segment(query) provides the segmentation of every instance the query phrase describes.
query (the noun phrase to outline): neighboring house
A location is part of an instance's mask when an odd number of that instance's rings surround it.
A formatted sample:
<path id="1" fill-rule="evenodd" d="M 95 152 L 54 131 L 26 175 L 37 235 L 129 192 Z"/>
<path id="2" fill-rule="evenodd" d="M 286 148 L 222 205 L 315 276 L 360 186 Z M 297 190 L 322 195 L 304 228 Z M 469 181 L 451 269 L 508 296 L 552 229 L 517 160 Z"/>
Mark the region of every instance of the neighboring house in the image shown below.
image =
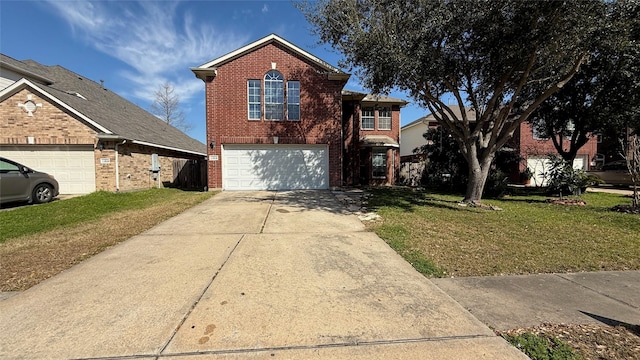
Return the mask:
<path id="1" fill-rule="evenodd" d="M 167 185 L 205 183 L 204 179 L 185 179 L 185 173 L 196 174 L 206 155 L 206 146 L 99 84 L 60 66 L 46 66 L 31 60 L 19 61 L 0 53 L 0 155 L 55 176 L 59 183 L 61 194 L 86 194 L 97 190 L 116 191 L 126 191 Z"/>
<path id="2" fill-rule="evenodd" d="M 402 100 L 342 90 L 351 75 L 346 73 L 276 35 L 272 34 L 230 53 L 192 69 L 196 76 L 205 82 L 209 187 L 230 190 L 248 190 L 323 189 L 346 185 L 395 183 L 399 166 L 399 138 L 400 108 L 407 103 Z"/>
<path id="3" fill-rule="evenodd" d="M 548 155 L 557 155 L 558 153 L 551 139 L 540 137 L 530 124 L 524 122 L 516 131 L 511 142 L 512 146 L 518 151 L 523 160 L 519 169 L 521 173 L 527 168 L 532 175 L 528 185 L 537 186 L 546 186 L 546 178 L 545 174 L 550 170 L 549 165 Z M 587 171 L 591 170 L 592 164 L 595 165 L 597 150 L 597 137 L 593 136 L 585 145 L 578 150 L 573 166 L 576 169 Z M 518 180 L 517 176 L 512 176 L 512 180 Z"/>
<path id="4" fill-rule="evenodd" d="M 513 137 L 504 148 L 517 151 L 522 159 L 518 169 L 514 169 L 510 177 L 513 183 L 527 183 L 520 175 L 525 169 L 529 169 L 532 177 L 528 183 L 535 186 L 541 186 L 546 185 L 544 173 L 549 171 L 549 165 L 548 154 L 558 154 L 551 140 L 541 138 L 535 133 L 530 125 L 525 122 L 516 129 Z M 418 160 L 413 150 L 427 143 L 422 135 L 429 129 L 439 126 L 434 116 L 430 114 L 401 127 L 401 146 L 400 150 L 402 162 L 406 163 Z M 574 162 L 574 168 L 588 171 L 596 158 L 597 138 L 593 137 L 587 144 L 580 149 Z M 470 108 L 466 108 L 467 116 L 471 121 L 475 121 L 475 112 Z M 449 106 L 459 119 L 461 112 L 460 107 L 456 106 Z"/>

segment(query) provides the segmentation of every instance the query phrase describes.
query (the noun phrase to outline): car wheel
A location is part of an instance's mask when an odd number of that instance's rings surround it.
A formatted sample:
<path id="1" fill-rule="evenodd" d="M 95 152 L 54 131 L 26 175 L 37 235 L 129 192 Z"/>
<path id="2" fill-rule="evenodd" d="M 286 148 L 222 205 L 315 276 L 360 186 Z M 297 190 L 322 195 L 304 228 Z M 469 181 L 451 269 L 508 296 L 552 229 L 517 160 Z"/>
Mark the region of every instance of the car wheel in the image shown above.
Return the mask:
<path id="1" fill-rule="evenodd" d="M 53 199 L 53 189 L 50 185 L 46 184 L 39 184 L 34 188 L 33 192 L 33 196 L 32 198 L 34 203 L 39 204 L 49 202 Z"/>

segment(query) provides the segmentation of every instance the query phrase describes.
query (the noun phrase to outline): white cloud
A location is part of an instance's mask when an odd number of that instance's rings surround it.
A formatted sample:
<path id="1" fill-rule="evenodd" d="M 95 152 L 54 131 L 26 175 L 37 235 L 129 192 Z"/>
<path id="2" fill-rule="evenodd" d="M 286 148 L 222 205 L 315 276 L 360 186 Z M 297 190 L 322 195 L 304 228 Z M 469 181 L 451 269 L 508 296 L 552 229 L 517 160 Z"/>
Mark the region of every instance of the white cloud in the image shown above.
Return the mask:
<path id="1" fill-rule="evenodd" d="M 50 4 L 62 18 L 66 20 L 73 30 L 74 34 L 107 55 L 114 57 L 129 65 L 133 70 L 123 71 L 119 74 L 135 84 L 129 94 L 138 98 L 149 101 L 153 100 L 153 94 L 160 84 L 166 81 L 172 83 L 181 99 L 186 101 L 204 89 L 202 82 L 196 79 L 188 69 L 238 48 L 247 42 L 246 36 L 222 32 L 209 23 L 198 24 L 191 13 L 179 11 L 179 2 L 171 1 L 108 2 L 64 1 L 48 0 Z"/>
<path id="2" fill-rule="evenodd" d="M 264 4 L 261 10 L 262 13 L 267 13 L 269 10 L 269 8 L 267 4 Z"/>

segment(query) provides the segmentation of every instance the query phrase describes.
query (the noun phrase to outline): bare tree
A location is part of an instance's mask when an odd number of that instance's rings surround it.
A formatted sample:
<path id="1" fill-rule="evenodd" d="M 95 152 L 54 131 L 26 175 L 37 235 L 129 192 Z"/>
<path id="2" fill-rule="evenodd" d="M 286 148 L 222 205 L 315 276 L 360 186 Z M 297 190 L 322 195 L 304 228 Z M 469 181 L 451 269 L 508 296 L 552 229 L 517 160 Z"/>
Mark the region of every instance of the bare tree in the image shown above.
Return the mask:
<path id="1" fill-rule="evenodd" d="M 152 113 L 168 124 L 184 132 L 187 132 L 192 129 L 192 125 L 185 120 L 184 114 L 180 107 L 180 100 L 177 94 L 175 94 L 175 88 L 170 83 L 166 82 L 159 86 L 155 93 L 155 99 L 150 108 L 151 113 Z"/>

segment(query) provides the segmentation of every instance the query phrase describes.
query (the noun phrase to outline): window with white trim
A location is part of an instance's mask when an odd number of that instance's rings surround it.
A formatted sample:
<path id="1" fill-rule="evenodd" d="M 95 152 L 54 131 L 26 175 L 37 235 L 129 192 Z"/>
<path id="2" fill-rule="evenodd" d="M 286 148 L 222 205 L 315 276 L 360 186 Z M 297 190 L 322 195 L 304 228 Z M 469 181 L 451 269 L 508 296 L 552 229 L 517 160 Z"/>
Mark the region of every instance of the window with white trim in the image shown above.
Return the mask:
<path id="1" fill-rule="evenodd" d="M 364 130 L 374 130 L 375 128 L 375 121 L 374 108 L 372 107 L 363 107 L 361 111 L 361 129 Z"/>
<path id="2" fill-rule="evenodd" d="M 266 74 L 264 79 L 265 85 L 264 93 L 265 99 L 265 120 L 284 120 L 284 82 L 282 74 L 275 70 L 271 70 Z"/>
<path id="3" fill-rule="evenodd" d="M 253 120 L 261 120 L 261 80 L 248 80 L 248 119 Z"/>
<path id="4" fill-rule="evenodd" d="M 374 148 L 372 156 L 372 178 L 385 178 L 387 174 L 387 150 L 384 148 Z"/>
<path id="5" fill-rule="evenodd" d="M 378 110 L 378 129 L 381 130 L 391 130 L 392 121 L 391 112 L 391 108 L 389 107 L 383 107 Z"/>
<path id="6" fill-rule="evenodd" d="M 300 81 L 287 81 L 287 100 L 286 98 L 287 105 L 287 120 L 300 120 Z"/>

